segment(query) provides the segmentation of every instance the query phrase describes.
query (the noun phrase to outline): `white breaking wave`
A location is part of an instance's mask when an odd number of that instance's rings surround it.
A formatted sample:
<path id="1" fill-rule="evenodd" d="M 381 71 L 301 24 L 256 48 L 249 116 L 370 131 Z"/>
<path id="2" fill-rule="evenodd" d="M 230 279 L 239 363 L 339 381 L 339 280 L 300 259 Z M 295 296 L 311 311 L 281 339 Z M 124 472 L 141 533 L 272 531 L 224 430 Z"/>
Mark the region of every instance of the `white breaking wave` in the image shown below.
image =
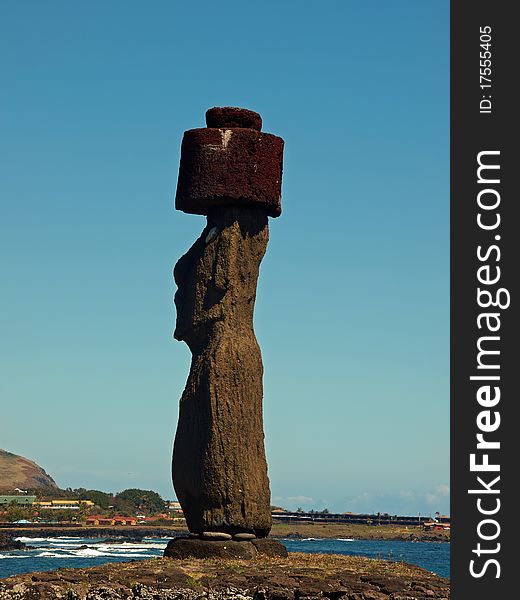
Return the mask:
<path id="1" fill-rule="evenodd" d="M 50 542 L 50 546 L 60 547 L 67 548 L 77 548 L 80 543 L 78 542 L 69 543 L 59 542 Z"/>
<path id="2" fill-rule="evenodd" d="M 121 557 L 121 554 L 110 552 L 105 552 L 90 548 L 73 551 L 60 553 L 56 551 L 45 551 L 36 555 L 37 558 L 59 558 L 63 559 L 107 557 L 116 558 Z M 151 558 L 155 555 L 149 554 L 124 553 L 125 558 Z"/>
<path id="3" fill-rule="evenodd" d="M 355 541 L 355 539 L 353 538 L 337 538 L 336 541 Z"/>
<path id="4" fill-rule="evenodd" d="M 111 553 L 117 555 L 126 555 L 130 553 L 136 552 L 139 553 L 145 552 L 150 549 L 145 548 L 139 549 L 141 548 L 119 548 L 110 546 L 106 546 L 100 545 L 95 548 L 102 552 L 106 552 Z"/>
<path id="5" fill-rule="evenodd" d="M 33 538 L 21 536 L 16 539 L 21 542 L 37 546 L 32 550 L 25 550 L 21 556 L 18 552 L 14 554 L 0 554 L 0 559 L 9 558 L 39 558 L 60 559 L 65 562 L 75 559 L 94 559 L 103 557 L 117 560 L 153 558 L 159 554 L 165 548 L 166 544 L 154 538 L 137 542 L 126 541 L 112 543 L 77 537 L 66 536 L 47 538 Z"/>
<path id="6" fill-rule="evenodd" d="M 124 542 L 126 543 L 119 543 L 115 544 L 107 543 L 97 543 L 94 545 L 98 548 L 103 548 L 112 550 L 117 551 L 136 550 L 159 549 L 163 550 L 166 546 L 166 544 L 140 543 L 135 543 L 135 544 Z"/>
<path id="7" fill-rule="evenodd" d="M 72 554 L 66 554 L 54 552 L 45 551 L 36 555 L 36 557 L 41 558 L 72 558 L 75 556 Z"/>
<path id="8" fill-rule="evenodd" d="M 85 557 L 86 557 L 109 556 L 110 554 L 105 553 L 95 549 L 89 548 L 85 548 L 87 549 L 81 549 L 74 552 L 75 555 Z"/>

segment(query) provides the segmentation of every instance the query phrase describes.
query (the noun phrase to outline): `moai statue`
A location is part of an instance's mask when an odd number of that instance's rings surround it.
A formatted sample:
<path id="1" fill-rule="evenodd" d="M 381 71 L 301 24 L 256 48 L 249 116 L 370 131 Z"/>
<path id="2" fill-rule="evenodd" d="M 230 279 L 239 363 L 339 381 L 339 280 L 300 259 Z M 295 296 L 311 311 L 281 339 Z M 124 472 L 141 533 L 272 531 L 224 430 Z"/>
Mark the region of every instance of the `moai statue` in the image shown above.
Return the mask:
<path id="1" fill-rule="evenodd" d="M 175 296 L 177 319 L 174 338 L 186 342 L 193 356 L 187 383 L 180 402 L 180 412 L 173 453 L 173 484 L 190 532 L 206 539 L 241 539 L 266 537 L 271 529 L 270 494 L 264 445 L 262 406 L 263 388 L 262 384 L 263 370 L 260 350 L 253 330 L 253 316 L 259 267 L 268 243 L 268 218 L 281 215 L 281 192 L 283 139 L 261 131 L 262 120 L 259 114 L 245 109 L 227 107 L 209 109 L 206 114 L 207 127 L 186 131 L 183 139 L 175 208 L 187 213 L 207 215 L 207 224 L 199 238 L 175 266 L 174 276 L 178 289 Z"/>

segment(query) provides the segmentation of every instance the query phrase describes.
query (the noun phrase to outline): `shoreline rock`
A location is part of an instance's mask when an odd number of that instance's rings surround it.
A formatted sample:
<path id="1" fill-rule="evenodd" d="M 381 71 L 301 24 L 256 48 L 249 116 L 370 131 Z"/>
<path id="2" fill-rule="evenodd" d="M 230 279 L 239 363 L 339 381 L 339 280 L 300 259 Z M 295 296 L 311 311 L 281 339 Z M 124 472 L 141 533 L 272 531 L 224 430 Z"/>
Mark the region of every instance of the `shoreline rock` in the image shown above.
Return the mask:
<path id="1" fill-rule="evenodd" d="M 7 535 L 13 538 L 20 537 L 36 538 L 37 537 L 58 537 L 66 535 L 72 537 L 99 538 L 109 538 L 111 542 L 121 539 L 128 541 L 141 541 L 146 537 L 168 537 L 188 535 L 188 532 L 184 529 L 161 527 L 148 527 L 130 526 L 126 528 L 122 527 L 114 527 L 106 528 L 90 527 L 58 527 L 4 528 L 0 529 L 0 536 Z"/>
<path id="2" fill-rule="evenodd" d="M 6 551 L 26 549 L 28 548 L 25 543 L 15 540 L 13 535 L 0 532 L 0 551 Z"/>
<path id="3" fill-rule="evenodd" d="M 20 528 L 16 527 L 0 529 L 0 535 L 7 534 L 13 538 L 20 537 L 56 537 L 65 535 L 81 537 L 104 538 L 110 538 L 111 542 L 121 539 L 128 541 L 140 541 L 145 537 L 163 537 L 168 538 L 189 536 L 189 532 L 184 528 L 128 526 L 129 527 L 112 527 L 108 528 L 94 527 L 46 528 L 42 527 L 28 528 Z M 314 537 L 322 539 L 335 539 L 339 537 L 351 537 L 358 540 L 405 541 L 435 542 L 450 543 L 450 538 L 440 534 L 409 532 L 392 536 L 363 535 L 358 532 L 341 532 L 324 534 L 318 530 L 302 533 L 298 531 L 291 531 L 285 534 L 278 533 L 275 527 L 271 532 L 270 537 L 277 540 L 288 539 L 304 539 L 308 537 Z"/>
<path id="4" fill-rule="evenodd" d="M 125 600 L 139 598 L 143 600 L 192 600 L 203 598 L 210 600 L 229 600 L 233 598 L 244 600 L 298 600 L 304 597 L 308 600 L 326 599 L 335 600 L 388 600 L 413 598 L 417 600 L 448 600 L 450 596 L 450 581 L 411 565 L 356 557 L 333 555 L 315 555 L 295 553 L 286 558 L 258 556 L 251 560 L 228 559 L 193 559 L 177 560 L 162 558 L 106 565 L 84 569 L 65 569 L 44 573 L 31 573 L 0 580 L 0 600 L 42 600 L 47 598 L 73 600 Z"/>

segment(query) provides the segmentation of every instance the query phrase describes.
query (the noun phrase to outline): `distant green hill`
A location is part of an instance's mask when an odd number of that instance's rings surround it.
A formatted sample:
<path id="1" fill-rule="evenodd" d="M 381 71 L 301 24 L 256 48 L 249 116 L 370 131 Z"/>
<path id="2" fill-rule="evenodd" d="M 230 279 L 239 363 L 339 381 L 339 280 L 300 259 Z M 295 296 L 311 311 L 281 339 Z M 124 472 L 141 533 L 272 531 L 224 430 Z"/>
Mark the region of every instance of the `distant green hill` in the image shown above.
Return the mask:
<path id="1" fill-rule="evenodd" d="M 4 492 L 11 491 L 17 488 L 25 490 L 32 490 L 40 488 L 58 488 L 53 479 L 45 472 L 45 470 L 32 461 L 25 458 L 0 449 L 0 492 Z"/>

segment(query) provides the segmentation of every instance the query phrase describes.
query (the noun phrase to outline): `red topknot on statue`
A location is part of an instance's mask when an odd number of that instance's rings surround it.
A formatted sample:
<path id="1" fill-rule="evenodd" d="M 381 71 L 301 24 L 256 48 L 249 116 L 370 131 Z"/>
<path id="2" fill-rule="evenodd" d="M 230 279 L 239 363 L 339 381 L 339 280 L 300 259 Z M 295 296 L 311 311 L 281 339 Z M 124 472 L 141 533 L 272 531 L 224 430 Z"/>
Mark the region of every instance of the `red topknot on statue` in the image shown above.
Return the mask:
<path id="1" fill-rule="evenodd" d="M 246 109 L 231 107 L 215 107 L 206 112 L 207 127 L 189 130 L 184 133 L 175 205 L 177 209 L 187 213 L 207 215 L 213 207 L 229 205 L 242 206 L 254 206 L 265 209 L 269 216 L 278 217 L 281 213 L 281 196 L 282 164 L 284 140 L 274 135 L 261 132 L 262 120 L 258 113 Z"/>

